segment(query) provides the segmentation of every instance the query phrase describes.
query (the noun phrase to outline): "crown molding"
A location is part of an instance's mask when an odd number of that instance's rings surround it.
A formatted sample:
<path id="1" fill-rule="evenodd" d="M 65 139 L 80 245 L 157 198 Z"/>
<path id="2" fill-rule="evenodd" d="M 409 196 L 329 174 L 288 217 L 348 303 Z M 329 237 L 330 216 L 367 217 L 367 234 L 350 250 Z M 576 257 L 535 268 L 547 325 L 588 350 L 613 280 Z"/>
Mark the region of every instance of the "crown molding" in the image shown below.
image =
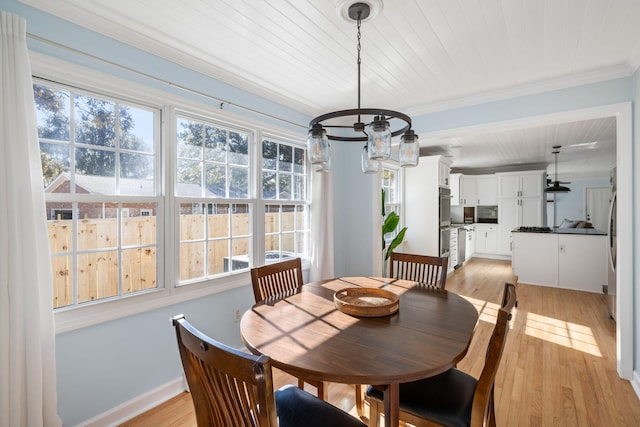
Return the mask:
<path id="1" fill-rule="evenodd" d="M 513 86 L 508 88 L 488 91 L 468 96 L 439 101 L 422 106 L 406 109 L 406 113 L 412 116 L 416 116 L 454 109 L 504 100 L 524 96 L 596 83 L 631 76 L 637 68 L 629 64 L 620 64 L 614 66 L 580 73 L 572 74 L 552 79 L 542 80 L 531 83 Z M 637 59 L 640 66 L 640 54 Z"/>

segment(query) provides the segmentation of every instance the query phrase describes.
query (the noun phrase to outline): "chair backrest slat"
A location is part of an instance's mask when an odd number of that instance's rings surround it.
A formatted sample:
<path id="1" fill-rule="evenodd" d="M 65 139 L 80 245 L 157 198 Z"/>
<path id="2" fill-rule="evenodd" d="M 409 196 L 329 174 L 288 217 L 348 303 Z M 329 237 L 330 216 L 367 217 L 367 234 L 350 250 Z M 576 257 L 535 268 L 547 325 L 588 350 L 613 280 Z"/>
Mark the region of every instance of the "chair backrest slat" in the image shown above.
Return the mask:
<path id="1" fill-rule="evenodd" d="M 251 273 L 254 296 L 256 303 L 276 298 L 281 298 L 299 290 L 303 284 L 302 266 L 300 257 L 295 259 L 283 261 L 258 267 L 252 268 Z"/>
<path id="2" fill-rule="evenodd" d="M 198 425 L 217 427 L 235 426 L 240 427 L 277 427 L 277 420 L 270 358 L 266 356 L 255 356 L 241 352 L 216 341 L 197 330 L 182 315 L 174 318 L 173 323 L 176 330 L 179 350 L 185 374 L 192 396 Z"/>
<path id="3" fill-rule="evenodd" d="M 439 257 L 392 252 L 390 259 L 390 277 L 394 278 L 412 281 L 445 289 L 446 281 L 448 262 L 448 257 Z"/>

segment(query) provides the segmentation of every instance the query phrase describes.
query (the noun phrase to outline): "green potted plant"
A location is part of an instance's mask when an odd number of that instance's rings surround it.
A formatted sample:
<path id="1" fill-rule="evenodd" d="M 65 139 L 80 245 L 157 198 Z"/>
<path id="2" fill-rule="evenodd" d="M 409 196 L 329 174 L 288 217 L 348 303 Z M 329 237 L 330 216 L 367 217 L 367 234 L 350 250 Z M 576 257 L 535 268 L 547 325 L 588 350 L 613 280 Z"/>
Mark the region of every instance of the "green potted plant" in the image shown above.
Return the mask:
<path id="1" fill-rule="evenodd" d="M 407 227 L 403 227 L 389 244 L 387 247 L 385 235 L 389 233 L 394 233 L 399 224 L 400 220 L 399 215 L 392 211 L 387 214 L 385 207 L 386 194 L 384 189 L 382 189 L 382 215 L 383 219 L 382 230 L 382 246 L 384 258 L 383 259 L 383 274 L 386 278 L 387 272 L 387 264 L 393 250 L 402 243 L 407 229 Z"/>

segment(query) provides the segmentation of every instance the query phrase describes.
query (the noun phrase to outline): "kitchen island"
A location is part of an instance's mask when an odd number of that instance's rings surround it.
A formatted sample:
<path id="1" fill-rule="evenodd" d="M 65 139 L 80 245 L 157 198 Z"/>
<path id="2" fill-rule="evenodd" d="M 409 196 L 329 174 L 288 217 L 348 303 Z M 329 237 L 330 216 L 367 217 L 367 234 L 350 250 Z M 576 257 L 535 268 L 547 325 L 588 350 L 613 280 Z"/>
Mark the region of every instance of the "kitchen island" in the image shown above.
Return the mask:
<path id="1" fill-rule="evenodd" d="M 603 292 L 603 286 L 607 284 L 607 235 L 605 231 L 589 228 L 560 228 L 552 230 L 543 227 L 534 229 L 525 230 L 517 229 L 513 230 L 513 244 L 512 263 L 513 273 L 519 277 L 519 282 L 529 284 L 565 288 L 599 293 Z"/>

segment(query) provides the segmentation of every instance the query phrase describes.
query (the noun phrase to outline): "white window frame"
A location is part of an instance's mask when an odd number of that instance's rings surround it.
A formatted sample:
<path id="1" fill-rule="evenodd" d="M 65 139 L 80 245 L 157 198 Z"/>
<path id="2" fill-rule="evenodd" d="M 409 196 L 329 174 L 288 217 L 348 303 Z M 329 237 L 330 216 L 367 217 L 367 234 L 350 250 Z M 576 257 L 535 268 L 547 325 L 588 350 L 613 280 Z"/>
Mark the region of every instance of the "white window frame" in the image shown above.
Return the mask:
<path id="1" fill-rule="evenodd" d="M 404 218 L 402 214 L 403 210 L 403 188 L 402 183 L 404 175 L 404 169 L 395 163 L 385 162 L 381 162 L 380 185 L 381 189 L 384 189 L 383 182 L 383 170 L 390 170 L 394 172 L 395 176 L 395 199 L 394 203 L 385 203 L 385 213 L 387 214 L 392 210 L 396 212 L 400 217 L 400 221 L 395 233 L 389 236 L 385 236 L 385 241 L 387 245 L 394 239 L 397 234 L 405 225 Z M 393 205 L 394 208 L 390 210 Z M 384 218 L 382 220 L 384 224 Z"/>
<path id="2" fill-rule="evenodd" d="M 306 150 L 306 146 L 293 140 L 277 135 L 262 133 L 258 142 L 260 144 L 258 156 L 259 166 L 256 171 L 258 181 L 256 187 L 258 192 L 257 197 L 259 208 L 259 216 L 257 216 L 261 230 L 260 236 L 262 239 L 253 258 L 257 265 L 261 265 L 273 262 L 266 258 L 266 238 L 267 234 L 264 228 L 267 205 L 280 207 L 289 205 L 296 206 L 304 206 L 306 215 L 305 227 L 301 230 L 295 227 L 293 232 L 295 240 L 301 232 L 306 235 L 305 241 L 306 245 L 302 252 L 294 253 L 294 256 L 298 256 L 302 258 L 303 265 L 308 264 L 308 256 L 305 256 L 304 251 L 308 251 L 310 247 L 310 206 L 311 188 L 310 175 L 311 171 L 305 157 L 305 171 L 304 176 L 306 180 L 305 187 L 305 194 L 306 198 L 304 200 L 284 199 L 275 198 L 273 199 L 263 199 L 262 172 L 263 174 L 262 143 L 266 140 L 276 143 Z M 283 253 L 281 239 L 283 234 L 282 227 L 282 222 L 280 222 L 280 230 L 270 235 L 278 235 L 280 239 L 279 251 Z M 292 172 L 292 177 L 296 174 Z M 280 175 L 276 173 L 276 178 Z"/>
<path id="3" fill-rule="evenodd" d="M 44 84 L 58 84 L 79 88 L 85 93 L 95 93 L 98 98 L 111 97 L 137 105 L 161 108 L 162 112 L 160 155 L 162 163 L 155 171 L 163 170 L 166 176 L 158 181 L 162 197 L 156 213 L 158 224 L 165 224 L 157 228 L 158 242 L 157 254 L 159 267 L 157 278 L 160 287 L 149 292 L 94 303 L 68 309 L 55 309 L 56 333 L 61 333 L 120 318 L 245 286 L 251 286 L 249 271 L 211 279 L 185 286 L 177 287 L 178 269 L 173 267 L 178 263 L 178 249 L 174 240 L 177 236 L 176 229 L 175 170 L 176 148 L 171 135 L 175 135 L 176 129 L 175 121 L 176 111 L 185 111 L 208 119 L 231 123 L 233 127 L 241 127 L 256 130 L 254 141 L 250 149 L 255 150 L 250 167 L 251 197 L 255 199 L 258 186 L 256 181 L 261 159 L 261 150 L 256 153 L 256 141 L 262 141 L 262 133 L 276 135 L 280 139 L 299 141 L 299 145 L 305 148 L 306 129 L 295 132 L 220 109 L 219 103 L 189 94 L 183 96 L 175 95 L 168 86 L 166 91 L 157 89 L 34 52 L 30 52 L 32 69 L 35 78 L 42 79 Z M 260 225 L 263 221 L 261 200 L 254 205 L 251 228 L 254 233 L 252 255 L 255 262 L 259 262 L 255 249 L 264 242 L 264 228 Z M 244 198 L 239 203 L 248 203 Z"/>

